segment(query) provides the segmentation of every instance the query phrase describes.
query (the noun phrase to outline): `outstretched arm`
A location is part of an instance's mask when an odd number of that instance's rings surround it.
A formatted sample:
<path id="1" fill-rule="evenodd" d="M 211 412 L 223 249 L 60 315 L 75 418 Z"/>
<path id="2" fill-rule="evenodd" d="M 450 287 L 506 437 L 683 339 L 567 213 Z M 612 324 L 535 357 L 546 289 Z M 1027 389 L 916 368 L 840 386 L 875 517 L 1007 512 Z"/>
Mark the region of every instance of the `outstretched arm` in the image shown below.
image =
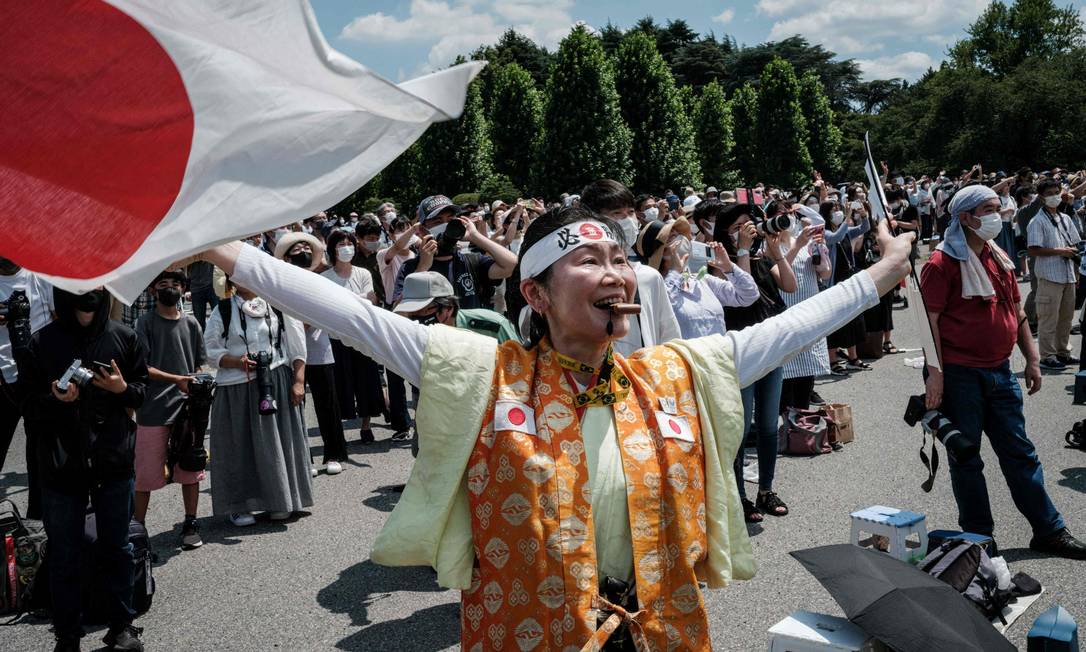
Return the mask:
<path id="1" fill-rule="evenodd" d="M 386 366 L 412 384 L 418 387 L 422 360 L 428 339 L 426 327 L 388 311 L 379 309 L 345 288 L 321 276 L 266 255 L 237 242 L 218 246 L 200 256 L 218 266 L 239 284 L 251 290 L 291 315 L 322 329 Z"/>
<path id="2" fill-rule="evenodd" d="M 862 312 L 878 303 L 881 296 L 894 287 L 910 270 L 908 258 L 914 234 L 907 233 L 892 239 L 884 221 L 877 226 L 883 257 L 878 263 L 840 284 L 792 307 L 781 314 L 739 331 L 729 331 L 725 336 L 732 340 L 732 349 L 741 387 L 748 386 L 830 333 L 842 327 Z"/>

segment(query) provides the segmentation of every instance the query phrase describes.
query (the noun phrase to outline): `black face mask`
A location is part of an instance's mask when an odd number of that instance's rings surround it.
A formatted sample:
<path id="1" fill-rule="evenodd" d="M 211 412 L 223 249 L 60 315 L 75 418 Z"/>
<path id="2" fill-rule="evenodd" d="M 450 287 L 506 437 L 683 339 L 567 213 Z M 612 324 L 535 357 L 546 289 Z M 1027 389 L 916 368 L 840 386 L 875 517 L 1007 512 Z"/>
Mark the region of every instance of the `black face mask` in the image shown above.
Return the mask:
<path id="1" fill-rule="evenodd" d="M 8 259 L 0 257 L 0 275 L 12 275 L 18 272 L 22 267 Z"/>
<path id="2" fill-rule="evenodd" d="M 411 319 L 425 326 L 433 325 L 438 323 L 437 312 L 427 315 L 414 317 Z"/>
<path id="3" fill-rule="evenodd" d="M 101 290 L 94 290 L 78 296 L 74 304 L 76 310 L 89 313 L 97 312 L 104 300 L 103 293 L 105 292 Z"/>
<path id="4" fill-rule="evenodd" d="M 291 256 L 290 257 L 291 264 L 307 269 L 311 267 L 313 259 L 313 254 L 310 252 L 300 252 Z"/>
<path id="5" fill-rule="evenodd" d="M 177 288 L 167 287 L 167 288 L 156 289 L 156 298 L 158 302 L 166 306 L 176 306 L 181 298 L 181 290 Z"/>

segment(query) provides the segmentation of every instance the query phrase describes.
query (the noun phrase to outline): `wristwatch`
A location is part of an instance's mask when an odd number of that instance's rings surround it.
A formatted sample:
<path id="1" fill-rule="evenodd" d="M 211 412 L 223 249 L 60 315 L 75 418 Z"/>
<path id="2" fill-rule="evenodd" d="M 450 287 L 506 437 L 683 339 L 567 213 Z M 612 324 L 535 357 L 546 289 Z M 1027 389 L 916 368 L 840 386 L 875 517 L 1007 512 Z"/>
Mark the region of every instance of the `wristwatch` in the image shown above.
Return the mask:
<path id="1" fill-rule="evenodd" d="M 736 254 L 735 253 L 736 258 L 750 255 L 750 250 L 746 248 L 737 249 Z"/>

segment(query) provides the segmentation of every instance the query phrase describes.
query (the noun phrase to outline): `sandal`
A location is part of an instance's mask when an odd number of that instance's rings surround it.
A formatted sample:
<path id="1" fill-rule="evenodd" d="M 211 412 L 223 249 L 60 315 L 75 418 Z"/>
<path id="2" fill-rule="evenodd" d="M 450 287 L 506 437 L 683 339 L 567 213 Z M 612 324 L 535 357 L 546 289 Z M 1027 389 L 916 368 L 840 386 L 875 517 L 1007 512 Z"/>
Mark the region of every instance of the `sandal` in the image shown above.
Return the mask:
<path id="1" fill-rule="evenodd" d="M 748 499 L 742 499 L 742 504 L 744 512 L 744 516 L 746 523 L 758 523 L 763 521 L 763 515 L 756 505 Z"/>
<path id="2" fill-rule="evenodd" d="M 863 371 L 871 369 L 871 366 L 859 358 L 854 359 L 850 360 L 846 363 L 846 369 L 852 371 Z"/>
<path id="3" fill-rule="evenodd" d="M 371 428 L 360 429 L 360 442 L 363 444 L 368 444 L 372 443 L 376 441 L 373 432 Z"/>
<path id="4" fill-rule="evenodd" d="M 838 376 L 848 376 L 849 372 L 846 365 L 847 363 L 842 359 L 838 359 L 831 368 L 831 375 Z"/>
<path id="5" fill-rule="evenodd" d="M 894 354 L 899 353 L 899 349 L 890 341 L 887 341 L 882 344 L 882 349 L 885 354 Z"/>
<path id="6" fill-rule="evenodd" d="M 787 515 L 789 512 L 787 505 L 783 502 L 775 492 L 770 491 L 765 493 L 760 493 L 757 498 L 756 507 L 768 514 L 779 517 Z"/>

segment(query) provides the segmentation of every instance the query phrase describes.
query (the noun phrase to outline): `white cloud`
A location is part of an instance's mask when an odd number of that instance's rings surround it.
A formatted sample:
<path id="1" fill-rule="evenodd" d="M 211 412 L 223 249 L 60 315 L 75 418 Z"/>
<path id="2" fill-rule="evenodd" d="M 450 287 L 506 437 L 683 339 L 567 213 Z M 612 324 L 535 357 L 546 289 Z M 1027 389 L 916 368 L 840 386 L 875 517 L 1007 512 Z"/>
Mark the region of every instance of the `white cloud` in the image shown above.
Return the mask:
<path id="1" fill-rule="evenodd" d="M 869 80 L 878 79 L 900 78 L 912 81 L 918 78 L 930 68 L 936 66 L 937 62 L 928 54 L 915 51 L 911 51 L 895 55 L 869 59 L 857 59 L 857 63 L 860 67 L 864 78 Z"/>
<path id="2" fill-rule="evenodd" d="M 718 15 L 712 18 L 712 21 L 719 23 L 723 25 L 728 25 L 734 19 L 735 13 L 735 9 L 728 8 Z"/>
<path id="3" fill-rule="evenodd" d="M 339 38 L 352 41 L 375 43 L 419 43 L 430 47 L 426 62 L 417 73 L 446 67 L 460 54 L 467 54 L 480 45 L 495 43 L 509 27 L 542 45 L 552 49 L 567 34 L 574 23 L 570 13 L 574 0 L 419 0 L 411 0 L 407 17 L 402 19 L 379 12 L 356 17 L 339 33 Z"/>
<path id="4" fill-rule="evenodd" d="M 798 34 L 845 56 L 883 51 L 885 41 L 893 42 L 922 40 L 949 32 L 959 33 L 981 13 L 991 0 L 758 0 L 757 11 L 776 20 L 769 33 L 768 40 L 779 40 Z"/>

